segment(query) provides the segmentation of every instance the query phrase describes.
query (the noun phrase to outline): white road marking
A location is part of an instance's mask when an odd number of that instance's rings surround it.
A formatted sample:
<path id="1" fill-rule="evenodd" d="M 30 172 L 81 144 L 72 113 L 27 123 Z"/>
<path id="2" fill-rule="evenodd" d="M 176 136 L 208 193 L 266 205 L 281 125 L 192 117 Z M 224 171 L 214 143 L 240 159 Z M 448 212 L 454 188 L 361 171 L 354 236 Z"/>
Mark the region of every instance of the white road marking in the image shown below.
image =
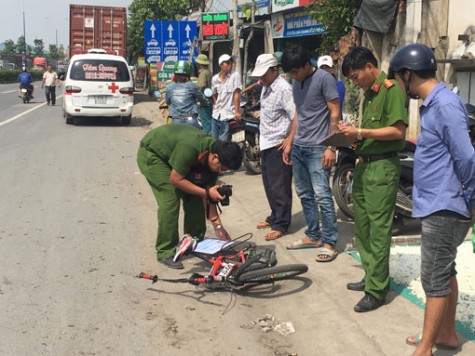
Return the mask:
<path id="1" fill-rule="evenodd" d="M 7 91 L 1 93 L 3 94 L 12 93 L 18 91 L 16 90 L 10 90 L 12 91 Z"/>
<path id="2" fill-rule="evenodd" d="M 26 111 L 12 117 L 2 122 L 0 122 L 0 127 L 14 121 L 19 118 L 37 109 L 46 105 L 46 102 L 43 103 L 38 105 Z M 64 95 L 61 95 L 57 97 L 57 99 L 62 97 Z"/>

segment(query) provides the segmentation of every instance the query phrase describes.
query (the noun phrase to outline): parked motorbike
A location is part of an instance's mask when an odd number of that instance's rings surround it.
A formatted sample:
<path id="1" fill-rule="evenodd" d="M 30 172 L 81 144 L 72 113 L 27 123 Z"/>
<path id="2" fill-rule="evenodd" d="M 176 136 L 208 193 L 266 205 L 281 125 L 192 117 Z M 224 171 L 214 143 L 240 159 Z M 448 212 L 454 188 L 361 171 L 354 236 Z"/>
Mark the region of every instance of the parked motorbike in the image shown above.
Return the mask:
<path id="1" fill-rule="evenodd" d="M 24 104 L 29 103 L 32 97 L 31 92 L 31 88 L 25 85 L 22 85 L 20 88 L 21 96 L 22 94 L 21 98 Z"/>
<path id="2" fill-rule="evenodd" d="M 399 234 L 406 218 L 411 218 L 412 210 L 413 169 L 414 165 L 414 155 L 416 147 L 415 143 L 410 140 L 406 140 L 404 149 L 398 153 L 401 164 L 401 172 L 399 185 L 397 193 L 395 214 L 393 231 L 393 235 Z M 357 157 L 354 150 L 355 146 L 338 148 L 338 153 L 336 167 L 333 177 L 332 191 L 336 202 L 342 213 L 351 219 L 354 218 L 352 195 L 353 174 Z"/>
<path id="3" fill-rule="evenodd" d="M 260 103 L 258 102 L 252 106 L 243 96 L 241 99 L 242 118 L 241 123 L 239 123 L 233 119 L 230 123 L 232 137 L 232 141 L 238 143 L 241 147 L 243 151 L 243 163 L 247 171 L 251 174 L 256 175 L 262 173 L 261 168 L 259 138 L 260 116 L 259 118 Z"/>

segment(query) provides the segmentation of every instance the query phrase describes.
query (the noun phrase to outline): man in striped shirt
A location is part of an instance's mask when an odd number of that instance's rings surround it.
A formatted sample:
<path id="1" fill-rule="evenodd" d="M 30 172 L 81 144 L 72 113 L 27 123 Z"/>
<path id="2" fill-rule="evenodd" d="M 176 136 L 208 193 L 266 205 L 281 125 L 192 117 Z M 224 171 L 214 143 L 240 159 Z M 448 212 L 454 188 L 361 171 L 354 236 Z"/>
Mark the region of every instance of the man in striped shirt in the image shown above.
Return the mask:
<path id="1" fill-rule="evenodd" d="M 267 241 L 277 239 L 283 236 L 287 231 L 291 222 L 292 192 L 291 186 L 292 182 L 292 167 L 283 162 L 282 155 L 283 142 L 290 132 L 295 110 L 292 93 L 292 89 L 289 83 L 279 76 L 278 62 L 272 54 L 262 54 L 257 59 L 256 64 L 251 76 L 260 78 L 263 86 L 260 99 L 261 108 L 260 115 L 260 145 L 262 176 L 265 190 L 271 213 L 266 219 L 258 224 L 256 228 L 268 228 L 272 229 L 264 236 Z"/>

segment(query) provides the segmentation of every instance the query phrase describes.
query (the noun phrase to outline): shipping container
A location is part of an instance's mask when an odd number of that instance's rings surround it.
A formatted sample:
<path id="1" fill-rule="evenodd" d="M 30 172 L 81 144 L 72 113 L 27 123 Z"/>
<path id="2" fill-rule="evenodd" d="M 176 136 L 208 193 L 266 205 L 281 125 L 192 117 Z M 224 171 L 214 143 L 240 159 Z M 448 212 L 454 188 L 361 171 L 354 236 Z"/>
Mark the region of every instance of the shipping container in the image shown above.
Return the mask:
<path id="1" fill-rule="evenodd" d="M 127 9 L 122 7 L 78 5 L 70 4 L 70 57 L 75 54 L 86 53 L 89 49 L 96 48 L 101 48 L 110 53 L 122 56 L 126 58 L 127 17 Z"/>

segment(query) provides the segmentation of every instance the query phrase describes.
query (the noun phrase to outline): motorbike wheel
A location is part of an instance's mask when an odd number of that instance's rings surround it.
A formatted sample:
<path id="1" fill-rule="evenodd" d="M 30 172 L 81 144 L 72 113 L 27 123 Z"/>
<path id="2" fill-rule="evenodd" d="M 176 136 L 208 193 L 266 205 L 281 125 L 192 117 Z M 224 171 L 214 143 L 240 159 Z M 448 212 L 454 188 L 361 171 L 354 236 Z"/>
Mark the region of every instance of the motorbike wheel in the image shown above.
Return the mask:
<path id="1" fill-rule="evenodd" d="M 23 95 L 22 100 L 23 98 L 23 102 L 25 105 L 28 101 L 27 95 Z"/>
<path id="2" fill-rule="evenodd" d="M 351 219 L 354 218 L 352 198 L 352 187 L 353 179 L 354 165 L 350 163 L 342 165 L 338 167 L 334 174 L 333 181 L 332 192 L 336 202 L 338 206 L 344 215 Z"/>
<path id="3" fill-rule="evenodd" d="M 260 152 L 258 142 L 259 141 L 255 140 L 256 145 L 252 146 L 246 139 L 245 145 L 243 149 L 244 150 L 243 163 L 246 169 L 250 174 L 257 175 L 262 173 L 261 167 Z M 254 135 L 257 136 L 257 134 Z"/>

